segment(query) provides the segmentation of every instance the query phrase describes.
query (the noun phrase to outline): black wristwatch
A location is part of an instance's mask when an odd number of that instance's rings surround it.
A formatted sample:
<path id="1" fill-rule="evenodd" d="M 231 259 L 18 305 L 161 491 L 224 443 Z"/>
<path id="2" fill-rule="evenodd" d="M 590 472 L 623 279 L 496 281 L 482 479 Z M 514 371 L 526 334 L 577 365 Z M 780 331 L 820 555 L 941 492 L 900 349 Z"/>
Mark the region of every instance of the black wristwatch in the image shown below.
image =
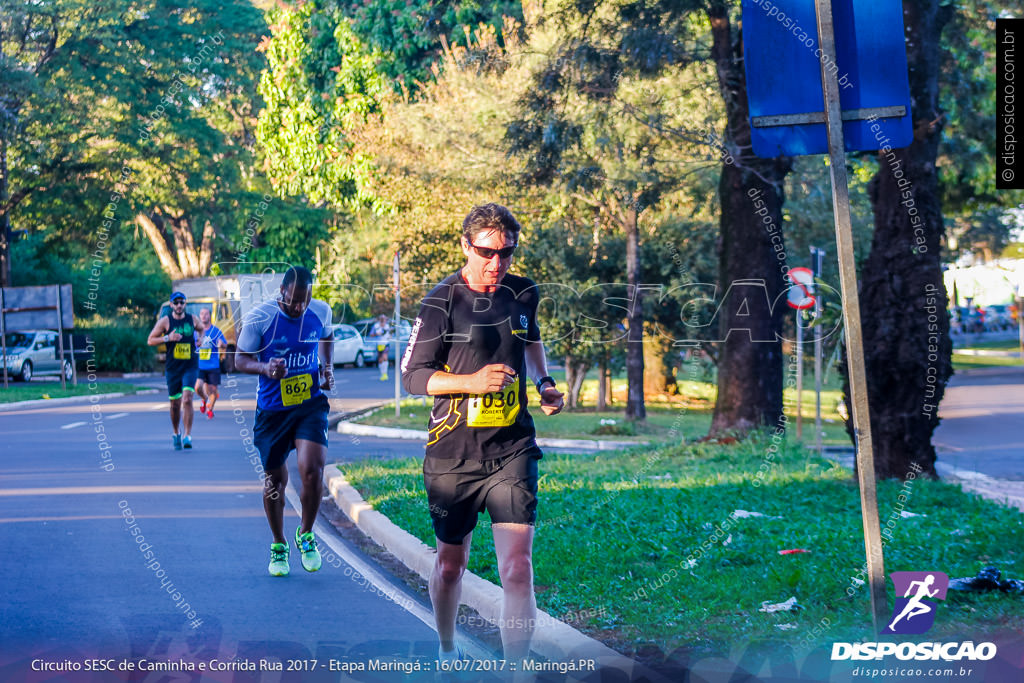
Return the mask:
<path id="1" fill-rule="evenodd" d="M 554 387 L 557 385 L 553 377 L 545 376 L 536 381 L 536 386 L 538 393 L 542 393 L 542 386 L 546 383 L 550 383 Z"/>

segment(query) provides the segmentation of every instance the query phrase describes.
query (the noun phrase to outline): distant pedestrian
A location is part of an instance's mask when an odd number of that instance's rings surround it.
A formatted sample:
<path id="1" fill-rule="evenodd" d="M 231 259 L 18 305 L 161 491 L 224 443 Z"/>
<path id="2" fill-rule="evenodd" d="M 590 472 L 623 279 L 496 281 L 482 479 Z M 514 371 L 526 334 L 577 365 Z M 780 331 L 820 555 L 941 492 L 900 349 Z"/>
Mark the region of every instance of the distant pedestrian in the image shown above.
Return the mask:
<path id="1" fill-rule="evenodd" d="M 169 315 L 160 317 L 149 334 L 147 342 L 151 347 L 166 343 L 165 364 L 165 374 L 170 404 L 170 417 L 173 429 L 172 443 L 175 450 L 192 449 L 191 429 L 193 422 L 193 403 L 192 399 L 198 374 L 198 361 L 195 342 L 195 333 L 203 329 L 200 320 L 193 315 L 186 312 L 186 295 L 177 290 L 170 296 L 171 310 Z M 184 433 L 179 433 L 179 424 Z"/>
<path id="2" fill-rule="evenodd" d="M 389 358 L 389 347 L 391 328 L 389 321 L 386 315 L 380 314 L 371 328 L 370 333 L 371 338 L 376 339 L 377 363 L 380 374 L 380 380 L 385 382 L 388 378 Z"/>

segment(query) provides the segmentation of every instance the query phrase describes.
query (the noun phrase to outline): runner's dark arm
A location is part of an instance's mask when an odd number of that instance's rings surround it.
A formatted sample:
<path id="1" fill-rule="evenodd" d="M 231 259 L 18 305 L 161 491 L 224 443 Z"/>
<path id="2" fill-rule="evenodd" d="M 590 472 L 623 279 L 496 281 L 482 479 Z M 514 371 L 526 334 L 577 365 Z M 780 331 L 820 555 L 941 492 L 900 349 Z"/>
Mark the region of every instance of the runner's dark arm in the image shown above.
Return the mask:
<path id="1" fill-rule="evenodd" d="M 275 358 L 270 363 L 259 362 L 254 354 L 236 351 L 235 358 L 235 366 L 237 371 L 247 374 L 261 375 L 270 378 L 279 378 L 284 376 L 284 363 L 281 359 Z M 279 366 L 280 370 L 276 370 Z"/>
<path id="2" fill-rule="evenodd" d="M 334 386 L 333 361 L 333 345 L 334 339 L 332 335 L 319 341 L 319 357 L 322 363 L 321 373 L 321 389 L 332 389 Z"/>

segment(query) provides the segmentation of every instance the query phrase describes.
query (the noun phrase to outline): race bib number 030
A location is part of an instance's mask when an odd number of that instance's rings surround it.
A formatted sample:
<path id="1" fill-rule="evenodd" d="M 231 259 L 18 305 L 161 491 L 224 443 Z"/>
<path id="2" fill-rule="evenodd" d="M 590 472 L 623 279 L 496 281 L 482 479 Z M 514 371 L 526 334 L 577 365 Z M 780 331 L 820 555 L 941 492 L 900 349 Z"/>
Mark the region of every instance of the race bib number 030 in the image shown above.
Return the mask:
<path id="1" fill-rule="evenodd" d="M 212 349 L 206 348 L 200 348 L 199 351 L 199 356 L 200 360 L 210 360 L 211 356 Z"/>
<path id="2" fill-rule="evenodd" d="M 178 360 L 187 360 L 191 359 L 192 345 L 188 343 L 179 343 L 174 345 L 173 357 Z"/>
<path id="3" fill-rule="evenodd" d="M 520 409 L 519 396 L 519 377 L 514 382 L 503 390 L 470 397 L 467 402 L 468 406 L 467 424 L 471 427 L 503 427 L 513 425 Z"/>
<path id="4" fill-rule="evenodd" d="M 307 373 L 282 379 L 280 383 L 282 402 L 283 406 L 292 406 L 297 405 L 311 398 L 311 391 L 313 383 L 312 376 Z"/>

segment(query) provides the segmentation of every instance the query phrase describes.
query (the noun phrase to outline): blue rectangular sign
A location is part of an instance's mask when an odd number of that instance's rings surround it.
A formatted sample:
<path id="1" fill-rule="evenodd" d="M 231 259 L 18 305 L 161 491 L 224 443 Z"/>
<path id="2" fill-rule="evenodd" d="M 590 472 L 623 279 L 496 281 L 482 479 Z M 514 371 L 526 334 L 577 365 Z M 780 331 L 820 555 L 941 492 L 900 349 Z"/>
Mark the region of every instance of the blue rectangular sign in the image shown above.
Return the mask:
<path id="1" fill-rule="evenodd" d="M 742 0 L 744 56 L 753 150 L 760 157 L 792 156 L 827 153 L 827 134 L 823 116 L 824 106 L 815 4 L 814 0 Z M 910 101 L 901 1 L 897 0 L 832 0 L 833 23 L 835 28 L 836 63 L 827 65 L 838 79 L 846 151 L 906 147 L 912 140 Z M 816 114 L 820 122 L 794 123 L 778 116 Z M 869 110 L 904 106 L 903 115 L 885 118 Z M 846 120 L 854 112 L 872 119 Z M 790 125 L 762 125 L 772 121 L 765 116 Z"/>

